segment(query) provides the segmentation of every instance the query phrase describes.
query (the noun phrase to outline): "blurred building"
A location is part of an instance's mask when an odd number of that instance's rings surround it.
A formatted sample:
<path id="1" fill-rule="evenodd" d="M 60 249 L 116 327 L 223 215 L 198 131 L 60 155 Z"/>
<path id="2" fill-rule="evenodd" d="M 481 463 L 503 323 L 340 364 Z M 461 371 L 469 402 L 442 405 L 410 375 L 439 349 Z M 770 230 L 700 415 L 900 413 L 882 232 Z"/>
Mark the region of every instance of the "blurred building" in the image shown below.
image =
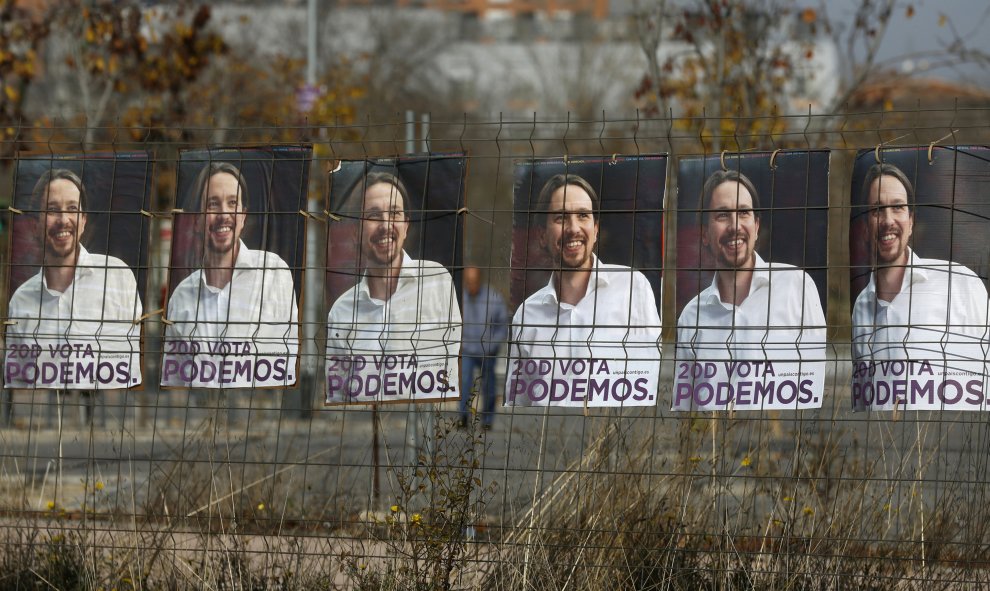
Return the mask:
<path id="1" fill-rule="evenodd" d="M 603 110 L 616 115 L 629 114 L 644 104 L 635 94 L 649 68 L 630 7 L 610 6 L 606 0 L 338 0 L 320 3 L 320 60 L 348 60 L 372 77 L 384 75 L 401 87 L 406 96 L 428 97 L 441 110 L 487 116 L 502 114 L 525 116 L 534 113 L 600 116 Z M 837 52 L 831 40 L 817 34 L 795 14 L 778 17 L 759 13 L 746 18 L 776 19 L 771 26 L 774 45 L 793 58 L 783 101 L 790 112 L 803 113 L 827 103 L 837 95 L 840 77 Z M 215 5 L 212 18 L 231 44 L 245 43 L 255 51 L 304 55 L 306 1 L 297 0 L 283 3 L 231 2 Z M 666 31 L 658 50 L 659 63 L 672 62 L 668 75 L 675 76 L 681 59 L 697 48 L 673 39 L 673 31 Z M 712 43 L 701 44 L 700 52 L 717 50 Z"/>

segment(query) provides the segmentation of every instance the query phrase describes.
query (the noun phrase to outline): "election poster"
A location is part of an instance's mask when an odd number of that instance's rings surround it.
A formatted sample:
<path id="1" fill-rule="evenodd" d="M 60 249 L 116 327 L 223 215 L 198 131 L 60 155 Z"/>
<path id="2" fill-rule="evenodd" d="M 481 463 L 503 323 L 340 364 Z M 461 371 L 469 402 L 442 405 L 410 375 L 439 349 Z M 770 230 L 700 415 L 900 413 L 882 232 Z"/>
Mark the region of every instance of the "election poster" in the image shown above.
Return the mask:
<path id="1" fill-rule="evenodd" d="M 190 150 L 180 151 L 166 309 L 161 386 L 171 387 L 220 388 L 290 387 L 298 380 L 299 311 L 305 239 L 304 212 L 312 153 L 310 145 L 287 146 Z"/>
<path id="2" fill-rule="evenodd" d="M 433 154 L 341 162 L 329 178 L 326 293 L 328 306 L 326 358 L 326 405 L 458 400 L 458 360 L 462 325 L 460 307 L 464 201 L 467 166 L 463 154 Z"/>
<path id="3" fill-rule="evenodd" d="M 661 353 L 661 299 L 663 204 L 667 159 L 665 155 L 645 156 L 529 159 L 515 164 L 513 242 L 511 257 L 511 294 L 513 313 L 504 400 L 506 406 L 615 407 L 656 405 Z"/>
<path id="4" fill-rule="evenodd" d="M 11 211 L 11 243 L 8 281 L 9 285 L 4 358 L 4 386 L 8 388 L 96 390 L 131 388 L 141 384 L 141 324 L 149 258 L 150 204 L 153 162 L 146 151 L 76 155 L 22 155 L 17 159 L 15 188 Z"/>
<path id="5" fill-rule="evenodd" d="M 712 410 L 812 409 L 822 406 L 826 365 L 826 287 L 829 151 L 779 151 L 680 158 L 678 165 L 677 262 L 675 379 L 672 410 Z"/>
<path id="6" fill-rule="evenodd" d="M 985 230 L 990 208 L 986 196 L 990 187 L 990 149 L 983 147 L 923 147 L 864 150 L 857 156 L 852 179 L 850 237 L 853 369 L 851 395 L 854 410 L 984 410 L 988 409 L 987 356 L 990 349 L 987 326 L 990 237 Z"/>

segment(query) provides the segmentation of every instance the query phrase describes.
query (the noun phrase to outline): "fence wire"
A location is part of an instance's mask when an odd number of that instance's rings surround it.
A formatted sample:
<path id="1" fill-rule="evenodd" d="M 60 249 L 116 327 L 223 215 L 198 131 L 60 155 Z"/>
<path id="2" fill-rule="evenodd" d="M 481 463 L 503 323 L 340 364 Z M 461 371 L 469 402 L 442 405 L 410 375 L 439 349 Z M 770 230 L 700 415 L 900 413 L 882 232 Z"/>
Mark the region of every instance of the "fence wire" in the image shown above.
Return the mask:
<path id="1" fill-rule="evenodd" d="M 141 370 L 141 384 L 131 389 L 45 388 L 44 383 L 4 389 L 0 456 L 1 578 L 7 588 L 896 588 L 908 582 L 946 589 L 990 582 L 986 414 L 988 108 L 923 109 L 753 119 L 591 117 L 431 121 L 427 117 L 358 123 L 225 129 L 19 127 L 3 145 L 6 370 L 23 350 L 12 347 L 15 328 L 33 315 L 14 313 L 11 296 L 62 238 L 30 222 L 67 210 L 22 205 L 42 170 L 78 166 L 84 183 L 100 161 L 115 183 L 86 185 L 97 205 L 86 211 L 86 244 L 99 244 L 133 271 L 139 311 L 130 303 L 121 325 L 142 328 L 105 346 Z M 278 301 L 279 287 L 294 289 L 295 315 L 233 320 L 233 307 L 245 303 L 230 295 L 212 319 L 248 330 L 235 338 L 250 347 L 243 358 L 298 357 L 297 375 L 267 383 L 163 383 L 184 275 L 194 276 L 210 248 L 195 241 L 210 187 L 196 181 L 204 164 L 234 153 L 246 178 L 243 199 L 226 224 L 207 225 L 205 239 L 222 243 L 239 215 L 262 216 L 244 235 L 252 250 L 278 253 L 284 269 L 263 256 L 241 270 L 261 271 L 261 293 Z M 515 360 L 549 361 L 547 380 L 580 381 L 557 363 L 582 358 L 611 364 L 610 378 L 643 366 L 655 399 L 617 405 L 532 403 L 504 406 Z M 419 402 L 330 395 L 335 352 L 350 362 L 358 355 L 417 355 L 419 367 L 470 374 L 471 409 L 459 411 L 460 385 L 447 394 L 428 388 Z M 571 322 L 565 335 L 561 316 L 530 321 L 548 332 L 522 348 L 526 319 L 520 308 L 543 287 L 563 301 L 567 260 L 593 250 L 601 263 L 621 266 L 592 276 L 597 289 L 644 280 L 640 287 L 660 322 L 633 313 L 635 300 L 605 294 L 590 307 L 591 320 Z M 742 361 L 747 371 L 765 372 L 767 361 L 812 374 L 815 402 L 742 403 L 737 379 L 691 375 Z M 786 304 L 768 296 L 744 327 L 745 294 L 718 292 L 719 278 L 738 279 L 728 261 L 749 244 L 768 263 L 767 290 L 796 278 L 799 316 L 774 323 Z M 859 294 L 887 268 L 916 269 L 937 287 L 907 306 L 907 319 L 882 325 L 874 301 L 867 321 L 854 324 Z M 367 251 L 405 239 L 410 259 L 434 262 L 413 277 L 412 297 L 390 304 L 375 296 Z M 872 221 L 895 213 L 896 206 L 870 194 L 867 168 L 879 160 L 897 165 L 909 178 L 916 200 L 909 225 Z M 558 172 L 587 179 L 600 202 L 586 235 L 572 229 L 581 213 L 539 200 L 546 182 Z M 915 379 L 934 402 L 853 412 L 854 388 Z M 462 333 L 489 322 L 495 300 L 506 301 L 506 343 L 493 339 L 479 352 L 458 351 Z M 395 206 L 398 189 L 387 193 L 389 207 L 369 209 L 370 173 L 389 170 L 404 182 L 409 205 Z M 744 192 L 736 182 L 721 214 L 703 183 L 717 171 L 737 170 L 753 182 Z M 726 384 L 735 392 L 734 402 L 689 401 L 675 409 L 679 385 Z M 731 296 L 728 325 L 707 318 L 691 301 L 709 287 L 723 303 Z M 931 263 L 878 263 L 892 239 Z M 422 298 L 432 288 L 447 298 L 430 334 L 411 336 L 434 310 Z M 957 320 L 954 293 L 984 290 L 973 315 Z M 354 287 L 365 277 L 380 320 L 365 319 Z M 471 276 L 496 293 L 468 317 Z M 935 398 L 937 389 L 963 374 L 974 384 L 958 396 Z M 108 303 L 119 284 L 103 276 L 101 322 L 122 306 Z M 955 328 L 976 328 L 973 346 L 952 357 Z M 28 341 L 73 340 L 66 328 L 35 329 Z M 335 309 L 358 339 L 335 339 Z M 174 342 L 222 342 L 226 336 L 193 333 Z M 929 368 L 891 370 L 895 362 L 926 358 Z M 492 413 L 484 406 L 487 376 L 499 400 Z M 120 154 L 144 154 L 126 177 Z M 551 241 L 545 233 L 555 213 L 565 230 Z M 596 334 L 611 313 L 625 328 Z M 279 173 L 275 155 L 289 151 L 290 172 Z M 716 217 L 731 217 L 726 235 L 713 231 Z M 932 320 L 910 321 L 941 306 L 949 311 Z M 385 222 L 387 234 L 374 234 L 369 222 Z M 267 341 L 286 351 L 258 350 Z"/>

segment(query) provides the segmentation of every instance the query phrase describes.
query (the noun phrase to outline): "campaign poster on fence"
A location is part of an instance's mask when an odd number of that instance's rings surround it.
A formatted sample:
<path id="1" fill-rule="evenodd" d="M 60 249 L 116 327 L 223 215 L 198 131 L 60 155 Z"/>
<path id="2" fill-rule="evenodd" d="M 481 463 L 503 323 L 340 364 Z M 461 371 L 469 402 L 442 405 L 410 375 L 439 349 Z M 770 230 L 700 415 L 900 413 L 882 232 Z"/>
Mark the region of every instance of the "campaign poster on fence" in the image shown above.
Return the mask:
<path id="1" fill-rule="evenodd" d="M 677 324 L 672 410 L 746 410 L 819 408 L 822 404 L 826 365 L 826 287 L 829 151 L 774 151 L 681 158 L 678 163 Z"/>
<path id="2" fill-rule="evenodd" d="M 458 399 L 458 355 L 461 341 L 460 286 L 466 171 L 466 160 L 462 154 L 413 156 L 342 162 L 330 175 L 328 241 L 326 287 L 328 314 L 326 361 L 326 404 L 440 401 Z"/>
<path id="3" fill-rule="evenodd" d="M 506 406 L 566 406 L 611 407 L 656 405 L 661 355 L 661 325 L 660 318 L 663 227 L 663 203 L 667 158 L 663 155 L 533 159 L 515 163 L 513 242 L 511 257 L 511 294 L 513 313 L 504 400 Z"/>
<path id="4" fill-rule="evenodd" d="M 295 384 L 298 377 L 299 307 L 304 259 L 305 207 L 312 150 L 308 145 L 190 150 L 180 151 L 166 311 L 161 385 L 172 387 L 218 388 L 287 387 Z"/>
<path id="5" fill-rule="evenodd" d="M 990 203 L 986 197 L 990 187 L 990 149 L 983 147 L 923 147 L 864 150 L 857 156 L 852 179 L 850 243 L 853 359 L 852 406 L 858 410 L 984 410 L 988 409 L 987 357 L 990 346 L 987 327 L 990 235 L 987 231 Z"/>
<path id="6" fill-rule="evenodd" d="M 11 212 L 11 256 L 9 260 L 7 325 L 5 333 L 4 384 L 6 388 L 103 390 L 135 387 L 142 383 L 140 347 L 144 289 L 147 283 L 149 218 L 153 163 L 146 151 L 76 155 L 22 155 L 17 159 L 15 190 Z"/>

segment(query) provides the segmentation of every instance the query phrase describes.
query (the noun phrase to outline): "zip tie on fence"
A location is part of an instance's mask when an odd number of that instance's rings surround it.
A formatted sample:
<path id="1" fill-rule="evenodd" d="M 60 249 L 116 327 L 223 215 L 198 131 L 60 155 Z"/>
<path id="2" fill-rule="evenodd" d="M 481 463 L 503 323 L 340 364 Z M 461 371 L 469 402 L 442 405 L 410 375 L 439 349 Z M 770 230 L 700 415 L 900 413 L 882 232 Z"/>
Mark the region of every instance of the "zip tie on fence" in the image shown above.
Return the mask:
<path id="1" fill-rule="evenodd" d="M 306 212 L 306 216 L 311 219 L 318 222 L 324 223 L 328 223 L 330 220 L 326 217 L 320 217 L 317 212 Z"/>
<path id="2" fill-rule="evenodd" d="M 318 220 L 320 219 L 316 217 L 311 214 L 310 213 L 303 210 L 300 210 L 297 212 L 305 218 L 310 218 Z"/>
<path id="3" fill-rule="evenodd" d="M 17 320 L 5 319 L 2 323 L 2 325 L 7 326 L 13 326 L 17 324 Z"/>
<path id="4" fill-rule="evenodd" d="M 8 211 L 14 214 L 23 214 L 23 211 L 19 209 L 9 206 Z"/>
<path id="5" fill-rule="evenodd" d="M 168 319 L 163 317 L 161 320 L 161 322 L 167 326 L 171 326 L 175 323 L 174 322 Z"/>
<path id="6" fill-rule="evenodd" d="M 933 164 L 933 150 L 936 144 L 951 137 L 960 130 L 957 129 L 942 137 L 938 139 L 931 142 L 928 147 L 927 156 L 929 164 Z"/>
<path id="7" fill-rule="evenodd" d="M 156 310 L 149 312 L 134 320 L 132 324 L 139 324 L 143 321 L 153 316 L 158 315 L 165 311 L 164 307 Z"/>
<path id="8" fill-rule="evenodd" d="M 722 150 L 719 157 L 722 170 L 727 171 L 728 170 L 725 164 L 725 155 L 726 151 Z"/>
<path id="9" fill-rule="evenodd" d="M 141 209 L 140 212 L 140 214 L 145 216 L 148 217 L 154 217 L 154 214 L 143 209 Z"/>
<path id="10" fill-rule="evenodd" d="M 906 137 L 911 134 L 904 134 L 886 141 L 882 141 L 876 146 L 874 150 L 875 160 L 877 163 L 881 163 L 880 150 L 883 147 Z"/>
<path id="11" fill-rule="evenodd" d="M 459 215 L 466 214 L 471 216 L 488 224 L 493 225 L 493 221 L 480 216 L 472 211 L 466 207 L 462 207 L 456 211 L 454 215 Z"/>
<path id="12" fill-rule="evenodd" d="M 769 164 L 771 170 L 776 170 L 775 158 L 776 158 L 778 154 L 781 150 L 778 148 L 773 151 L 770 157 Z"/>
<path id="13" fill-rule="evenodd" d="M 169 214 L 184 213 L 184 210 L 181 208 L 173 208 Z"/>
<path id="14" fill-rule="evenodd" d="M 617 164 L 617 160 L 618 154 L 614 152 L 609 162 L 609 165 L 612 166 Z"/>
<path id="15" fill-rule="evenodd" d="M 339 222 L 342 218 L 339 216 L 327 210 L 324 210 L 324 212 L 329 219 L 333 221 Z"/>

